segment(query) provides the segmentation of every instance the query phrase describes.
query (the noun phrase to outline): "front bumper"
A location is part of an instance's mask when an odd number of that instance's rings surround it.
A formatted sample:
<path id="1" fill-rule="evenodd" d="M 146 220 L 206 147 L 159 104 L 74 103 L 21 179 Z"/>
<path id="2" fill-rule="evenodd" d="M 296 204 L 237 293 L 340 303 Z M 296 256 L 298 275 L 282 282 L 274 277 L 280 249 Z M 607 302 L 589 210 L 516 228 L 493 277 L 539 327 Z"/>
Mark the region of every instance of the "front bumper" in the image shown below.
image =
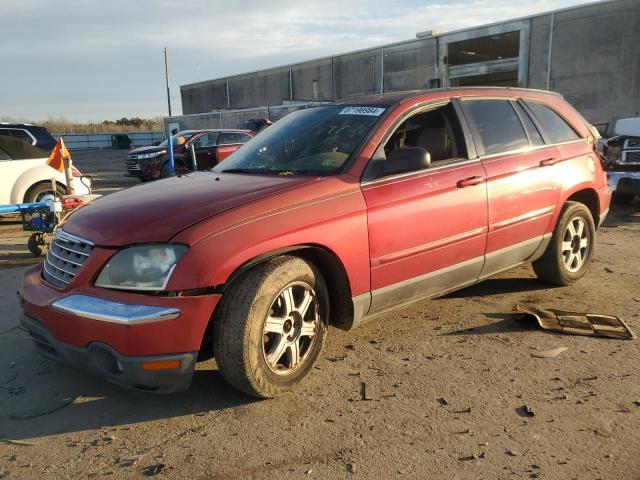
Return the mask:
<path id="1" fill-rule="evenodd" d="M 57 340 L 49 330 L 36 320 L 24 314 L 21 319 L 21 323 L 31 337 L 37 350 L 45 356 L 65 363 L 75 368 L 101 376 L 111 382 L 127 388 L 158 393 L 171 393 L 185 390 L 189 387 L 195 367 L 198 352 L 192 352 L 170 355 L 148 356 L 123 356 L 108 345 L 97 341 L 91 343 L 85 348 L 74 346 Z M 166 362 L 179 361 L 179 368 L 157 370 L 145 370 L 142 365 L 156 363 L 161 361 Z"/>
<path id="2" fill-rule="evenodd" d="M 97 288 L 82 282 L 92 259 L 86 262 L 76 279 L 81 285 L 58 290 L 41 278 L 41 265 L 34 267 L 26 273 L 19 292 L 24 312 L 23 322 L 41 352 L 75 366 L 87 369 L 123 386 L 164 393 L 181 390 L 188 387 L 193 371 L 197 354 L 201 347 L 205 332 L 220 297 L 216 294 L 187 296 L 160 297 Z M 181 360 L 180 368 L 176 370 L 148 371 L 141 368 L 142 363 L 159 360 Z"/>
<path id="3" fill-rule="evenodd" d="M 611 190 L 617 193 L 625 194 L 640 194 L 640 171 L 608 171 L 608 184 Z"/>

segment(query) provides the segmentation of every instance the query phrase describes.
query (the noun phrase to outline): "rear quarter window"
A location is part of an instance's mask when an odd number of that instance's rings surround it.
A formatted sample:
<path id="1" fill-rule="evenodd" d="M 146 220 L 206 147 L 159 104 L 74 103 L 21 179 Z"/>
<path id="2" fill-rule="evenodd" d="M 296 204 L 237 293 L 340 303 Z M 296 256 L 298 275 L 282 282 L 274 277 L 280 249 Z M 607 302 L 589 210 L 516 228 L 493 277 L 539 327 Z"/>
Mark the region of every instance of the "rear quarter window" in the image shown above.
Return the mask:
<path id="1" fill-rule="evenodd" d="M 565 120 L 557 113 L 547 106 L 543 104 L 531 101 L 524 101 L 541 125 L 550 142 L 553 143 L 562 143 L 577 140 L 581 138 Z"/>

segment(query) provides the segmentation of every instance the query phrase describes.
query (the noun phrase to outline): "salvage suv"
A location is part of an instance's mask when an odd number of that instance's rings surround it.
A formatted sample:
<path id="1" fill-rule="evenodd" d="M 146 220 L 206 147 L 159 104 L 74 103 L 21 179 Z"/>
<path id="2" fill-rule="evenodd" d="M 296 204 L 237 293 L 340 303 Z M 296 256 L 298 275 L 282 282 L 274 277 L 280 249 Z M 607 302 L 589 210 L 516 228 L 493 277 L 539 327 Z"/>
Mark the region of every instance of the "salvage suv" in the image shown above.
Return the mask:
<path id="1" fill-rule="evenodd" d="M 188 388 L 197 360 L 213 355 L 223 376 L 232 386 L 257 397 L 274 397 L 294 387 L 313 369 L 331 326 L 348 330 L 406 304 L 459 289 L 520 264 L 531 262 L 538 278 L 555 285 L 568 285 L 583 277 L 594 254 L 596 229 L 606 216 L 611 198 L 606 177 L 595 149 L 595 131 L 559 94 L 524 89 L 464 88 L 370 96 L 358 101 L 299 110 L 274 124 L 209 172 L 194 173 L 134 187 L 102 198 L 70 215 L 53 240 L 44 264 L 28 270 L 19 291 L 24 311 L 21 322 L 43 354 L 92 371 L 118 384 L 143 391 L 170 392 Z"/>

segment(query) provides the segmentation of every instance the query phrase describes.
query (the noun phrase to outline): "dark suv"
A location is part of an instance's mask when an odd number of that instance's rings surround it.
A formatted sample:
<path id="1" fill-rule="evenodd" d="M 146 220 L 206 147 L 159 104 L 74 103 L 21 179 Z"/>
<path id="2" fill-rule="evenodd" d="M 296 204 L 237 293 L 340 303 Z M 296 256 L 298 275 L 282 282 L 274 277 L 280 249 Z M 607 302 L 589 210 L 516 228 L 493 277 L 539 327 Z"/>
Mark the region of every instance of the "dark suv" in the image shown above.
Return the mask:
<path id="1" fill-rule="evenodd" d="M 171 137 L 173 146 L 175 169 L 178 173 L 194 170 L 194 163 L 191 152 L 192 145 L 195 153 L 195 170 L 207 170 L 218 164 L 241 146 L 252 138 L 251 132 L 243 130 L 224 130 L 185 130 L 177 133 Z M 169 167 L 168 142 L 165 140 L 158 145 L 136 148 L 128 153 L 125 163 L 125 175 L 140 178 L 142 182 L 169 177 Z"/>
<path id="2" fill-rule="evenodd" d="M 48 131 L 45 127 L 28 124 L 18 123 L 0 123 L 0 136 L 12 137 L 20 139 L 49 153 L 54 147 L 56 143 L 55 139 Z"/>

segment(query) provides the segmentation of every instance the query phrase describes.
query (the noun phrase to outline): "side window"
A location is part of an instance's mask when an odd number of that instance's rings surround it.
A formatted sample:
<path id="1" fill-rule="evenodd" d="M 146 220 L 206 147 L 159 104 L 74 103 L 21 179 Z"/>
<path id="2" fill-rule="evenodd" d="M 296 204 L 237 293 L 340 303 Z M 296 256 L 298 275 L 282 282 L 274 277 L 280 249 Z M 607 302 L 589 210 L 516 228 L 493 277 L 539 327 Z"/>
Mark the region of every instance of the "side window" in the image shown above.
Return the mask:
<path id="1" fill-rule="evenodd" d="M 12 160 L 12 158 L 4 149 L 0 148 L 0 161 L 7 160 Z"/>
<path id="2" fill-rule="evenodd" d="M 215 146 L 216 142 L 216 135 L 213 133 L 207 133 L 200 136 L 194 140 L 194 146 L 197 148 L 206 148 L 210 147 Z"/>
<path id="3" fill-rule="evenodd" d="M 8 129 L 0 129 L 0 136 L 5 136 L 10 137 L 11 135 Z"/>
<path id="4" fill-rule="evenodd" d="M 241 143 L 246 143 L 252 139 L 251 135 L 250 135 L 243 133 L 239 133 L 241 134 L 238 134 L 240 144 Z"/>
<path id="5" fill-rule="evenodd" d="M 236 133 L 228 132 L 224 132 L 220 134 L 220 140 L 219 144 L 222 145 L 236 144 L 240 142 L 238 140 L 238 136 Z"/>
<path id="6" fill-rule="evenodd" d="M 552 143 L 559 143 L 577 140 L 581 138 L 569 125 L 562 117 L 550 108 L 540 103 L 529 101 L 525 101 L 526 105 L 530 108 L 533 113 Z"/>
<path id="7" fill-rule="evenodd" d="M 27 142 L 32 145 L 34 142 L 33 138 L 24 130 L 20 129 L 11 129 L 11 132 L 12 136 L 18 138 Z"/>
<path id="8" fill-rule="evenodd" d="M 517 112 L 523 124 L 531 142 L 532 146 L 539 146 L 544 145 L 544 141 L 539 131 L 531 119 L 528 113 L 516 102 L 512 102 L 512 105 Z"/>
<path id="9" fill-rule="evenodd" d="M 469 114 L 484 148 L 484 154 L 487 155 L 510 151 L 530 146 L 523 127 L 514 110 L 508 100 L 480 100 L 463 100 L 463 104 Z"/>
<path id="10" fill-rule="evenodd" d="M 396 171 L 392 164 L 388 163 L 394 161 L 392 152 L 405 148 L 420 147 L 426 150 L 429 154 L 432 166 L 448 164 L 468 158 L 465 141 L 458 118 L 451 104 L 447 104 L 414 114 L 402 122 L 384 144 L 379 147 L 363 175 L 362 179 L 366 181 L 389 175 L 388 171 Z"/>

